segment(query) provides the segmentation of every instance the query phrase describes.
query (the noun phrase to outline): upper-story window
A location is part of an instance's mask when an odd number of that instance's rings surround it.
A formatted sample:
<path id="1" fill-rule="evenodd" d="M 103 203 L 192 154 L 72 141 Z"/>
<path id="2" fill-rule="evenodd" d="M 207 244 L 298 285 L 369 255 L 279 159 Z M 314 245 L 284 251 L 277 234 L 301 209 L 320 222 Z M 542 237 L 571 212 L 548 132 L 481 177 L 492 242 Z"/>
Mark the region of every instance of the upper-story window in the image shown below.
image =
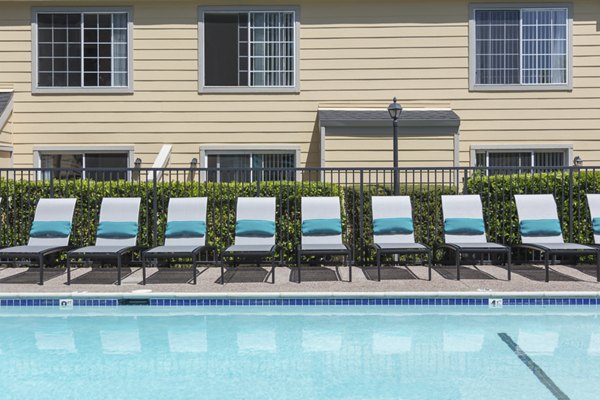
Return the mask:
<path id="1" fill-rule="evenodd" d="M 81 91 L 127 91 L 131 88 L 130 53 L 131 44 L 130 23 L 130 15 L 129 11 L 95 10 L 69 11 L 37 10 L 34 14 L 34 53 L 36 57 L 34 61 L 34 92 Z"/>
<path id="2" fill-rule="evenodd" d="M 201 9 L 200 16 L 200 47 L 201 62 L 200 91 L 296 91 L 298 63 L 297 56 L 297 10 L 280 10 L 260 9 L 244 11 L 218 8 L 216 9 Z"/>
<path id="3" fill-rule="evenodd" d="M 525 8 L 474 8 L 471 24 L 472 45 L 471 60 L 472 75 L 471 82 L 471 89 L 514 89 L 528 90 L 533 88 L 540 89 L 568 89 L 571 83 L 570 58 L 570 29 L 569 10 L 563 7 Z"/>

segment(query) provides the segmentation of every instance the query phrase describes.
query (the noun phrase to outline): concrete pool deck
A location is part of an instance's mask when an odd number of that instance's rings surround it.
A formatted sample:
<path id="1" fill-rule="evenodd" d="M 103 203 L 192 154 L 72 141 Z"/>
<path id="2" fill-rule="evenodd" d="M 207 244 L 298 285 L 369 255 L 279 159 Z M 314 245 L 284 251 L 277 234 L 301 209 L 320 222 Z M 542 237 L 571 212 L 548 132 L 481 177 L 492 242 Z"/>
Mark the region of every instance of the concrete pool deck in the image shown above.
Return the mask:
<path id="1" fill-rule="evenodd" d="M 432 281 L 427 281 L 427 268 L 422 266 L 398 267 L 387 267 L 382 269 L 382 280 L 378 283 L 376 267 L 363 268 L 353 267 L 353 282 L 348 282 L 348 268 L 339 268 L 337 274 L 335 268 L 311 267 L 302 270 L 302 283 L 297 283 L 294 269 L 283 267 L 277 268 L 275 284 L 268 283 L 267 269 L 242 266 L 235 271 L 229 270 L 226 274 L 226 285 L 220 285 L 220 268 L 199 268 L 197 285 L 190 284 L 191 269 L 148 268 L 147 272 L 148 282 L 146 286 L 141 285 L 142 271 L 137 266 L 124 271 L 122 286 L 115 285 L 117 271 L 113 268 L 74 268 L 72 275 L 73 284 L 66 286 L 66 274 L 64 269 L 46 269 L 44 286 L 37 285 L 39 269 L 0 267 L 0 295 L 19 294 L 99 293 L 124 294 L 132 293 L 149 294 L 174 293 L 201 294 L 226 294 L 262 293 L 266 294 L 307 293 L 333 294 L 338 293 L 458 293 L 536 293 L 561 292 L 600 293 L 600 283 L 596 282 L 596 265 L 563 266 L 557 265 L 551 267 L 550 282 L 544 282 L 545 273 L 543 266 L 526 264 L 513 267 L 512 281 L 507 281 L 506 269 L 492 265 L 461 267 L 461 281 L 455 281 L 455 266 L 435 266 L 432 272 Z"/>

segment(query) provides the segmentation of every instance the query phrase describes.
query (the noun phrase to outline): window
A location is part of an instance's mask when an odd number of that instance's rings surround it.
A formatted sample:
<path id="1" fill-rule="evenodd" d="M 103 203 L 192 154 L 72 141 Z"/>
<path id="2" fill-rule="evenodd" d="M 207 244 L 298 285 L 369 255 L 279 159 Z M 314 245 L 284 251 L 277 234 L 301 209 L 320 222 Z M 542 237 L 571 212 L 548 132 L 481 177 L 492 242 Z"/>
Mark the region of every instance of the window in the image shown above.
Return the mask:
<path id="1" fill-rule="evenodd" d="M 542 86 L 553 88 L 570 85 L 569 56 L 569 13 L 567 8 L 504 8 L 475 9 L 473 17 L 474 31 L 474 55 L 474 87 L 481 86 L 505 88 L 529 88 L 533 86 Z"/>
<path id="2" fill-rule="evenodd" d="M 53 174 L 54 178 L 63 179 L 69 178 L 74 179 L 91 179 L 101 181 L 115 180 L 127 178 L 127 171 L 124 170 L 129 167 L 129 152 L 111 152 L 106 153 L 96 152 L 68 152 L 64 153 L 52 152 L 47 153 L 40 153 L 40 168 L 61 169 Z M 44 171 L 43 174 L 44 179 L 49 179 L 51 175 L 51 171 Z M 96 171 L 91 171 L 83 170 L 84 168 L 89 169 L 100 169 Z M 110 169 L 123 169 L 122 171 L 108 170 Z"/>
<path id="3" fill-rule="evenodd" d="M 203 59 L 200 64 L 203 68 L 201 89 L 214 88 L 238 90 L 242 89 L 255 90 L 261 88 L 291 90 L 295 90 L 297 75 L 296 36 L 297 12 L 288 10 L 276 11 L 267 10 L 238 12 L 221 10 L 213 11 L 204 10 L 201 14 L 201 42 Z"/>
<path id="4" fill-rule="evenodd" d="M 507 167 L 507 169 L 497 168 L 487 171 L 490 175 L 522 172 L 528 172 L 532 171 L 531 167 L 547 167 L 549 171 L 554 168 L 566 166 L 567 154 L 567 150 L 559 150 L 509 151 L 504 150 L 500 151 L 489 151 L 481 150 L 476 152 L 476 167 Z"/>
<path id="5" fill-rule="evenodd" d="M 54 89 L 68 90 L 87 89 L 101 90 L 106 89 L 128 89 L 130 84 L 129 57 L 130 42 L 129 23 L 129 13 L 125 11 L 120 12 L 96 11 L 71 12 L 39 11 L 35 14 L 35 31 L 37 40 L 34 44 L 37 57 L 34 63 L 35 90 Z"/>
<path id="6" fill-rule="evenodd" d="M 234 181 L 241 182 L 268 181 L 291 180 L 295 180 L 296 157 L 295 153 L 232 153 L 216 154 L 207 154 L 208 180 L 214 182 L 230 182 Z"/>

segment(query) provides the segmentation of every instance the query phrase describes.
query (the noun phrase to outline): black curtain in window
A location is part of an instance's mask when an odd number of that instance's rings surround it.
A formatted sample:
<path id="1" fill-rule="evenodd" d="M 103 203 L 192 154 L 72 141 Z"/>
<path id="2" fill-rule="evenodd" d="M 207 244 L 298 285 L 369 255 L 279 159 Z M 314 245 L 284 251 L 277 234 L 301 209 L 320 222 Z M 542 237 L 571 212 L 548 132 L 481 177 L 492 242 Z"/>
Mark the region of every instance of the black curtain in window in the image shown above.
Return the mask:
<path id="1" fill-rule="evenodd" d="M 238 34 L 239 14 L 231 13 L 207 13 L 204 17 L 204 60 L 205 86 L 238 86 Z"/>

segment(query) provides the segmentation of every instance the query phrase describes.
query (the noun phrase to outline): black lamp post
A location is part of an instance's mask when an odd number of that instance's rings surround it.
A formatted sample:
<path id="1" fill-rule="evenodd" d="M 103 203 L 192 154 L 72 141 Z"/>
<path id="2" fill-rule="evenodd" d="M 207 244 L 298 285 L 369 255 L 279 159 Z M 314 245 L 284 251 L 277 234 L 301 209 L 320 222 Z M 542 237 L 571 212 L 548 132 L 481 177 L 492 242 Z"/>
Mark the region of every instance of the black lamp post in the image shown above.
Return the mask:
<path id="1" fill-rule="evenodd" d="M 388 110 L 389 114 L 393 121 L 393 153 L 394 183 L 394 195 L 399 195 L 399 182 L 398 159 L 398 120 L 402 112 L 402 106 L 397 103 L 396 97 L 394 97 L 393 102 L 388 106 Z"/>

